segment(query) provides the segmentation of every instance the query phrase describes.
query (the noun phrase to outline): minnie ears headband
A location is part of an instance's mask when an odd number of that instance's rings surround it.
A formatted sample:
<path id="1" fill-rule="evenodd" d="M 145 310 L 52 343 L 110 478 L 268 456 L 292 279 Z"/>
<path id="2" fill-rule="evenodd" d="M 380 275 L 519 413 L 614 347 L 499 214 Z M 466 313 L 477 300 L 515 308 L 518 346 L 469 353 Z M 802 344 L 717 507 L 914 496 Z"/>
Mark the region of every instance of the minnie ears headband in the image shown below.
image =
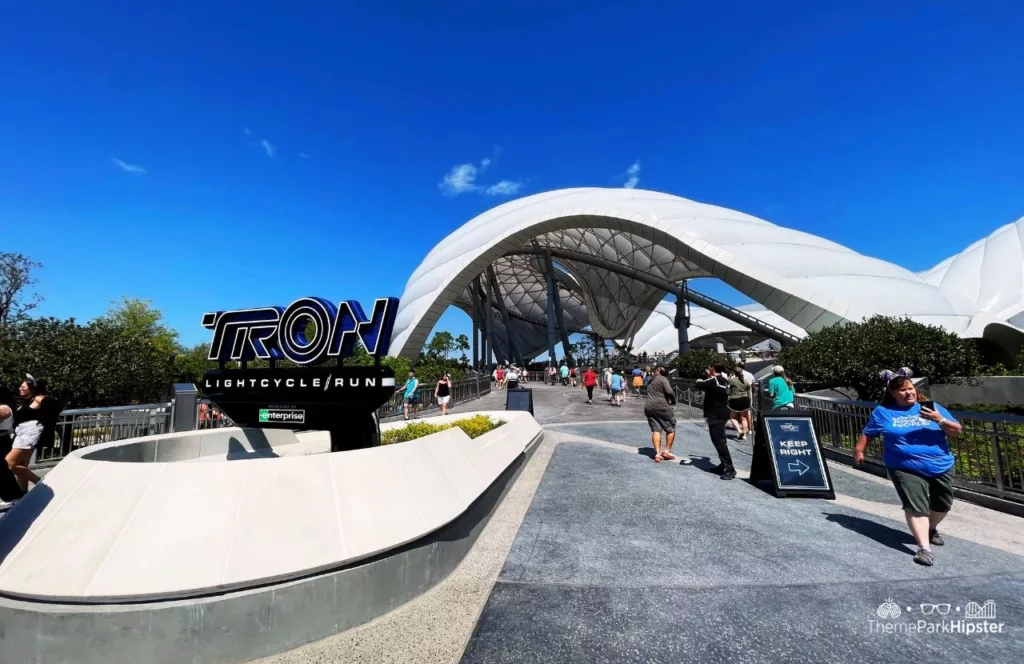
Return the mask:
<path id="1" fill-rule="evenodd" d="M 878 375 L 881 380 L 886 383 L 897 377 L 903 377 L 910 378 L 913 376 L 913 372 L 910 368 L 904 367 L 894 372 L 890 370 L 881 371 Z"/>

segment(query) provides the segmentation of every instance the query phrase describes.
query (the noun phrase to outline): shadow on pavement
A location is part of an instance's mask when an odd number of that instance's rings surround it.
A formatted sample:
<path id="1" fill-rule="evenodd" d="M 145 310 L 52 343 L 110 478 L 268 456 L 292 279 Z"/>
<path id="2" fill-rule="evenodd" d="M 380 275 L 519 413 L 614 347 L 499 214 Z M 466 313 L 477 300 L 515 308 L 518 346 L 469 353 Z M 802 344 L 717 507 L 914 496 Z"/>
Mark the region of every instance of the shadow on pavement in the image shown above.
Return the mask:
<path id="1" fill-rule="evenodd" d="M 691 465 L 699 469 L 712 474 L 719 474 L 714 469 L 718 466 L 718 462 L 711 459 L 711 458 L 704 456 L 690 456 Z"/>
<path id="2" fill-rule="evenodd" d="M 5 513 L 0 521 L 0 563 L 6 558 L 26 534 L 35 521 L 53 499 L 55 492 L 47 485 L 42 483 L 36 485 Z"/>
<path id="3" fill-rule="evenodd" d="M 890 548 L 912 556 L 916 547 L 914 539 L 908 532 L 896 529 L 874 521 L 844 514 L 823 512 L 827 520 L 871 539 Z M 909 549 L 907 545 L 914 547 Z"/>

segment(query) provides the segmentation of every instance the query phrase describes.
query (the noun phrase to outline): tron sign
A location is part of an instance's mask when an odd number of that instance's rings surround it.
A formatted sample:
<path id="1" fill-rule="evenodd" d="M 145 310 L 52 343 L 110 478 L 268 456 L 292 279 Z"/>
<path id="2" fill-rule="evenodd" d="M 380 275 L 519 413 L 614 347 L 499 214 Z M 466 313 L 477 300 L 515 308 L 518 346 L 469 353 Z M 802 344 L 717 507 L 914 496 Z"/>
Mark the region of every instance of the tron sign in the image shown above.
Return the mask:
<path id="1" fill-rule="evenodd" d="M 240 310 L 205 313 L 201 324 L 214 332 L 208 359 L 212 361 L 237 361 L 286 359 L 300 365 L 313 365 L 332 357 L 344 358 L 352 355 L 357 339 L 369 354 L 379 357 L 387 354 L 399 303 L 397 297 L 377 298 L 370 317 L 366 316 L 359 302 L 352 300 L 342 301 L 336 306 L 324 298 L 307 297 L 296 300 L 285 309 L 277 306 Z M 307 338 L 311 322 L 314 330 Z"/>

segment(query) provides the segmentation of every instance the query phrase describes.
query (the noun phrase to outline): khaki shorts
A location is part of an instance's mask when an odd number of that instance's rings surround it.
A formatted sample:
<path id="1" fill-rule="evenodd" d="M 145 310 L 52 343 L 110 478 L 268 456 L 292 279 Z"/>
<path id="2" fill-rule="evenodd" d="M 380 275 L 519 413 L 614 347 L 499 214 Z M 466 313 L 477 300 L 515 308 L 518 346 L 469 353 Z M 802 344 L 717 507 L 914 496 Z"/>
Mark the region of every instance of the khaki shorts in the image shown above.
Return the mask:
<path id="1" fill-rule="evenodd" d="M 947 472 L 937 477 L 926 477 L 909 471 L 897 469 L 888 469 L 889 476 L 894 485 L 899 496 L 904 510 L 915 515 L 926 515 L 932 512 L 944 513 L 950 511 L 954 499 L 951 473 Z"/>
<path id="2" fill-rule="evenodd" d="M 673 433 L 676 425 L 676 418 L 674 412 L 670 411 L 652 410 L 645 409 L 644 413 L 646 417 L 652 433 L 663 431 L 667 433 Z"/>

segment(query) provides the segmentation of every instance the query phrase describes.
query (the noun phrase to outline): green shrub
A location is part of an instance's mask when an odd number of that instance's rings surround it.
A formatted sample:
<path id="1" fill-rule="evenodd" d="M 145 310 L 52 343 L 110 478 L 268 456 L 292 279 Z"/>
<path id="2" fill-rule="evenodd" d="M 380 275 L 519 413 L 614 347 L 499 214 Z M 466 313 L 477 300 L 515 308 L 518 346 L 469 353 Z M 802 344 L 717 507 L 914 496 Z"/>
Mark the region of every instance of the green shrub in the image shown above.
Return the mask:
<path id="1" fill-rule="evenodd" d="M 472 440 L 504 424 L 503 420 L 494 420 L 484 415 L 477 415 L 469 418 L 463 418 L 447 424 L 436 424 L 424 422 L 412 422 L 403 427 L 381 432 L 381 445 L 385 445 L 406 442 L 448 429 L 454 427 L 461 428 Z"/>
<path id="2" fill-rule="evenodd" d="M 878 400 L 885 387 L 878 377 L 878 373 L 886 369 L 894 371 L 907 366 L 919 377 L 928 377 L 932 384 L 958 383 L 963 379 L 978 376 L 981 368 L 979 352 L 974 345 L 939 327 L 926 325 L 904 318 L 874 316 L 862 322 L 825 327 L 810 334 L 795 346 L 787 347 L 779 354 L 778 362 L 785 366 L 789 375 L 834 387 L 853 387 L 863 400 Z"/>
<path id="3" fill-rule="evenodd" d="M 675 357 L 670 363 L 671 367 L 678 370 L 678 377 L 685 379 L 701 379 L 706 377 L 706 369 L 710 366 L 721 364 L 730 368 L 736 362 L 730 361 L 728 356 L 709 349 L 701 348 L 691 348 L 689 352 Z"/>

